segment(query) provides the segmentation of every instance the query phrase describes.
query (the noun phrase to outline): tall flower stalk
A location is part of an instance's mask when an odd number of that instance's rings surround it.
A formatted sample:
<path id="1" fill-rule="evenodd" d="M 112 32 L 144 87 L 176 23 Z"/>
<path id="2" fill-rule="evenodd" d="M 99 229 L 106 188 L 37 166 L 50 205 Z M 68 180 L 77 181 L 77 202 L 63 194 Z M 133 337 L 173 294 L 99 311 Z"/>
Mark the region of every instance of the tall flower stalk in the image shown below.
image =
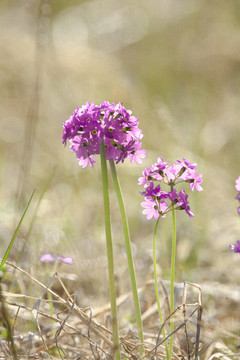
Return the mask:
<path id="1" fill-rule="evenodd" d="M 154 275 L 155 291 L 157 303 L 158 311 L 160 322 L 162 325 L 163 323 L 163 319 L 161 307 L 159 292 L 158 284 L 157 269 L 156 249 L 156 238 L 159 221 L 161 217 L 159 217 L 156 222 L 155 229 L 154 227 L 153 246 L 153 265 Z M 168 360 L 169 358 L 169 351 L 167 342 L 165 340 L 165 347 L 167 358 Z M 164 338 L 166 338 L 165 326 L 162 326 L 162 333 Z"/>
<path id="2" fill-rule="evenodd" d="M 70 143 L 70 150 L 75 153 L 80 166 L 84 168 L 88 166 L 93 167 L 95 161 L 95 156 L 100 154 L 101 158 L 105 222 L 107 251 L 112 321 L 113 331 L 114 353 L 116 360 L 120 360 L 120 353 L 115 289 L 113 256 L 110 213 L 107 168 L 107 160 L 110 160 L 112 173 L 119 204 L 122 219 L 126 250 L 128 258 L 130 276 L 132 284 L 132 289 L 136 315 L 138 332 L 141 343 L 143 342 L 143 334 L 139 301 L 138 297 L 134 266 L 131 251 L 130 240 L 127 219 L 122 195 L 115 167 L 115 163 L 124 162 L 127 157 L 132 163 L 135 162 L 141 164 L 146 155 L 146 151 L 141 149 L 142 130 L 138 127 L 139 123 L 138 119 L 120 103 L 116 104 L 105 101 L 99 105 L 87 103 L 80 108 L 75 109 L 72 116 L 63 123 L 63 142 L 66 146 L 67 139 Z M 143 355 L 143 345 L 141 348 L 141 355 Z"/>
<path id="3" fill-rule="evenodd" d="M 137 326 L 139 339 L 142 344 L 144 340 L 142 323 L 140 306 L 138 294 L 137 287 L 135 272 L 132 254 L 130 240 L 130 236 L 129 229 L 126 212 L 122 193 L 119 181 L 117 174 L 115 165 L 112 159 L 110 159 L 110 165 L 114 184 L 117 197 L 121 215 L 123 229 L 125 244 L 126 252 L 128 261 L 129 271 L 131 281 L 132 291 L 134 303 Z M 144 354 L 144 350 L 141 344 L 140 351 L 142 357 Z"/>
<path id="4" fill-rule="evenodd" d="M 171 165 L 170 163 L 164 162 L 162 158 L 158 158 L 157 162 L 149 168 L 145 168 L 143 172 L 143 176 L 139 178 L 139 185 L 144 186 L 144 191 L 140 192 L 144 196 L 144 200 L 141 204 L 144 209 L 143 213 L 149 221 L 152 217 L 157 221 L 154 232 L 153 243 L 153 255 L 154 275 L 155 287 L 160 323 L 163 324 L 163 320 L 159 296 L 156 265 L 156 236 L 159 219 L 166 217 L 167 213 L 172 212 L 172 244 L 171 267 L 170 296 L 170 310 L 172 314 L 174 310 L 174 292 L 175 270 L 176 246 L 176 210 L 184 210 L 189 217 L 193 217 L 194 215 L 190 210 L 188 199 L 188 196 L 184 190 L 176 191 L 176 186 L 185 182 L 189 184 L 191 190 L 203 191 L 203 190 L 200 184 L 202 183 L 202 174 L 197 175 L 195 171 L 197 164 L 192 164 L 184 158 Z M 165 343 L 167 359 L 171 358 L 173 343 L 173 337 L 171 337 L 170 340 L 169 350 Z M 172 315 L 170 327 L 170 334 L 174 329 L 174 319 Z M 164 191 L 161 187 L 159 183 L 164 183 L 169 189 L 169 191 Z M 162 327 L 162 332 L 165 339 L 166 336 L 165 327 Z"/>
<path id="5" fill-rule="evenodd" d="M 175 269 L 176 249 L 176 218 L 175 209 L 173 205 L 172 210 L 172 246 L 171 265 L 171 280 L 170 299 L 170 312 L 173 313 L 174 309 L 174 287 L 175 273 Z M 171 336 L 170 341 L 169 352 L 171 358 L 171 355 L 173 347 L 173 336 Z M 173 332 L 174 328 L 174 320 L 172 317 L 172 321 L 170 323 L 170 333 Z"/>
<path id="6" fill-rule="evenodd" d="M 120 348 L 119 339 L 118 320 L 117 316 L 116 293 L 115 279 L 114 264 L 113 253 L 112 238 L 111 229 L 110 206 L 109 199 L 108 176 L 106 158 L 105 154 L 104 141 L 102 141 L 100 152 L 101 156 L 102 180 L 103 186 L 104 212 L 105 216 L 105 225 L 106 241 L 108 264 L 108 270 L 110 293 L 111 311 L 112 321 L 113 337 L 113 341 L 114 359 L 120 360 Z"/>

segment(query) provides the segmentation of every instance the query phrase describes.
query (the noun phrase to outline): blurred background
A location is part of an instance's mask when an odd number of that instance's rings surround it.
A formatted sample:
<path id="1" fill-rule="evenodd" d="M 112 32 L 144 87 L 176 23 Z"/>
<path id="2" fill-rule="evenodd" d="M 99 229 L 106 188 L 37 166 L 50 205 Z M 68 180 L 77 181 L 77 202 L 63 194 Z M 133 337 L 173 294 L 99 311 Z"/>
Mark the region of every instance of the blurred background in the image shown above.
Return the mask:
<path id="1" fill-rule="evenodd" d="M 53 264 L 41 264 L 38 257 L 45 252 L 73 257 L 74 265 L 62 265 L 61 269 L 72 292 L 78 293 L 81 304 L 95 306 L 108 302 L 107 272 L 100 163 L 98 159 L 93 168 L 80 169 L 74 154 L 62 145 L 62 124 L 76 108 L 87 101 L 99 104 L 103 101 L 120 102 L 138 118 L 144 135 L 143 148 L 147 150 L 147 156 L 142 165 L 132 165 L 128 161 L 117 166 L 127 209 L 138 282 L 139 286 L 152 278 L 152 239 L 155 221 L 147 221 L 142 214 L 138 180 L 145 166 L 149 167 L 160 156 L 170 163 L 185 157 L 190 161 L 198 163 L 198 171 L 203 174 L 203 193 L 189 193 L 190 206 L 196 217 L 190 220 L 184 212 L 177 212 L 178 245 L 177 250 L 176 281 L 188 280 L 202 285 L 210 283 L 213 290 L 218 283 L 227 285 L 230 293 L 233 288 L 239 291 L 240 257 L 228 248 L 239 239 L 239 221 L 234 183 L 240 172 L 239 162 L 240 104 L 240 1 L 174 0 L 88 0 L 1 0 L 0 5 L 0 124 L 0 213 L 0 254 L 4 253 L 33 190 L 35 194 L 9 259 L 43 279 L 53 271 Z M 111 191 L 112 220 L 117 280 L 120 294 L 130 290 L 130 286 L 119 212 L 114 191 Z M 160 223 L 158 234 L 158 249 L 159 275 L 165 279 L 169 278 L 171 244 L 171 215 Z M 230 301 L 226 295 L 223 306 L 228 306 Z M 214 305 L 212 312 L 224 311 Z M 206 299 L 211 295 L 205 293 Z"/>

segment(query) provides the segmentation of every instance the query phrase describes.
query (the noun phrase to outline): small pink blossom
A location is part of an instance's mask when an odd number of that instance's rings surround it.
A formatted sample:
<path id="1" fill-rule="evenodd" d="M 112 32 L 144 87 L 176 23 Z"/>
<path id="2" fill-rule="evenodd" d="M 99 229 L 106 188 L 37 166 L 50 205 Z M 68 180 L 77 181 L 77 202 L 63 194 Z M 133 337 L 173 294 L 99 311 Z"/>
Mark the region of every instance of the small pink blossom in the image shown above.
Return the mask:
<path id="1" fill-rule="evenodd" d="M 70 257 L 64 257 L 60 255 L 54 256 L 50 253 L 46 253 L 42 254 L 39 260 L 43 263 L 48 262 L 52 263 L 59 262 L 65 263 L 71 265 L 74 263 L 73 259 Z"/>
<path id="2" fill-rule="evenodd" d="M 135 145 L 135 149 L 131 152 L 129 153 L 128 157 L 130 160 L 132 164 L 134 161 L 138 164 L 142 164 L 142 158 L 143 160 L 146 156 L 146 150 L 142 149 L 140 149 L 142 145 L 141 141 L 140 143 L 139 143 Z"/>
<path id="3" fill-rule="evenodd" d="M 168 206 L 166 202 L 165 201 L 161 201 L 159 202 L 154 200 L 150 198 L 145 198 L 145 201 L 141 203 L 141 204 L 144 209 L 142 212 L 145 216 L 146 215 L 147 220 L 150 220 L 153 216 L 156 221 L 159 217 L 161 213 L 163 218 L 164 216 L 165 218 L 166 214 L 162 214 L 168 209 Z"/>
<path id="4" fill-rule="evenodd" d="M 238 241 L 237 240 L 236 245 L 231 245 L 228 247 L 232 250 L 234 250 L 234 253 L 240 253 L 240 241 Z"/>
<path id="5" fill-rule="evenodd" d="M 173 182 L 177 177 L 181 169 L 182 168 L 180 164 L 174 164 L 170 166 L 164 170 L 164 174 L 165 174 L 167 178 L 168 179 L 164 181 L 166 182 L 171 182 L 169 181 Z"/>
<path id="6" fill-rule="evenodd" d="M 235 189 L 240 192 L 240 175 L 235 181 Z"/>
<path id="7" fill-rule="evenodd" d="M 235 185 L 235 189 L 239 192 L 237 196 L 234 198 L 239 201 L 240 201 L 240 175 L 237 180 L 236 178 Z M 239 215 L 240 213 L 240 205 L 237 210 L 238 212 Z"/>
<path id="8" fill-rule="evenodd" d="M 72 258 L 70 257 L 64 257 L 60 255 L 57 255 L 56 258 L 57 261 L 62 262 L 66 264 L 72 265 L 74 263 Z"/>
<path id="9" fill-rule="evenodd" d="M 51 254 L 49 253 L 46 253 L 42 254 L 39 260 L 42 262 L 49 262 L 53 263 L 55 261 L 55 257 Z"/>
<path id="10" fill-rule="evenodd" d="M 144 209 L 142 212 L 145 216 L 146 215 L 147 220 L 149 220 L 153 217 L 154 217 L 156 221 L 159 217 L 159 212 L 158 207 L 155 202 L 154 200 L 150 199 L 145 199 L 145 201 L 141 203 L 141 204 Z"/>
<path id="11" fill-rule="evenodd" d="M 202 182 L 202 174 L 199 174 L 197 175 L 194 170 L 189 177 L 188 177 L 191 181 L 189 185 L 191 190 L 193 191 L 195 189 L 200 192 L 204 190 L 203 189 L 200 185 Z"/>
<path id="12" fill-rule="evenodd" d="M 187 168 L 187 169 L 191 169 L 193 170 L 197 168 L 197 164 L 196 163 L 192 164 L 184 157 L 183 160 L 177 160 L 177 163 L 181 164 L 181 166 Z"/>

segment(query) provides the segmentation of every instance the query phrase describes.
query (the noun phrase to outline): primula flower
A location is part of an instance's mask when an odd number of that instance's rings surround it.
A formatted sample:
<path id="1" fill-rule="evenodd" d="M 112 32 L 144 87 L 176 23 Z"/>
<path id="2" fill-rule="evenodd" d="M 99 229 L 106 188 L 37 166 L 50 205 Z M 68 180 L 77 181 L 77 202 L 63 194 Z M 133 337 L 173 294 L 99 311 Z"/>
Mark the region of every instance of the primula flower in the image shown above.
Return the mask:
<path id="1" fill-rule="evenodd" d="M 141 140 L 143 137 L 141 129 L 138 128 L 139 123 L 138 119 L 132 115 L 131 111 L 126 109 L 120 103 L 115 105 L 105 101 L 99 106 L 88 102 L 80 108 L 78 107 L 74 110 L 73 115 L 63 123 L 63 134 L 62 139 L 65 146 L 68 139 L 70 143 L 70 150 L 76 153 L 76 156 L 79 161 L 79 165 L 84 168 L 89 165 L 93 167 L 95 160 L 95 155 L 100 154 L 100 144 L 104 141 L 107 160 L 112 159 L 117 163 L 122 162 L 128 157 L 132 163 L 142 164 L 142 159 L 146 157 L 146 151 L 141 149 L 142 144 Z"/>
<path id="2" fill-rule="evenodd" d="M 234 253 L 240 253 L 240 241 L 238 241 L 237 240 L 236 245 L 231 245 L 228 247 L 232 250 L 234 250 Z"/>
<path id="3" fill-rule="evenodd" d="M 164 181 L 167 183 L 174 182 L 175 179 L 177 179 L 181 169 L 182 169 L 181 165 L 177 164 L 174 164 L 168 167 L 164 170 L 163 171 L 166 176 Z"/>
<path id="4" fill-rule="evenodd" d="M 239 175 L 238 179 L 235 180 L 235 189 L 240 192 L 240 177 Z"/>
<path id="5" fill-rule="evenodd" d="M 234 198 L 237 199 L 240 203 L 240 191 L 237 196 Z M 240 215 L 240 208 L 239 206 L 237 210 Z"/>
<path id="6" fill-rule="evenodd" d="M 175 209 L 184 209 L 185 211 L 189 216 L 189 217 L 193 217 L 194 215 L 190 210 L 190 208 L 188 200 L 188 195 L 184 192 L 186 191 L 182 190 L 179 192 L 178 199 L 179 201 L 177 203 L 178 207 Z"/>
<path id="7" fill-rule="evenodd" d="M 138 184 L 140 185 L 144 185 L 148 183 L 151 178 L 151 176 L 153 172 L 154 171 L 150 168 L 151 169 L 148 169 L 147 166 L 143 172 L 142 171 L 143 177 L 140 177 L 138 180 Z"/>
<path id="8" fill-rule="evenodd" d="M 48 253 L 43 253 L 45 254 L 42 254 L 39 260 L 42 262 L 51 262 L 51 263 L 55 262 L 55 258 L 52 254 Z"/>
<path id="9" fill-rule="evenodd" d="M 148 198 L 151 197 L 154 199 L 158 198 L 160 199 L 164 199 L 168 198 L 168 194 L 164 191 L 162 191 L 160 185 L 157 185 L 155 188 L 153 182 L 151 182 L 149 186 L 147 186 L 145 191 L 141 192 L 140 193 L 146 197 Z"/>
<path id="10" fill-rule="evenodd" d="M 139 185 L 144 185 L 144 191 L 139 192 L 145 197 L 145 201 L 140 204 L 144 207 L 143 214 L 147 215 L 147 220 L 153 217 L 157 220 L 160 216 L 165 217 L 166 215 L 173 207 L 177 210 L 185 210 L 185 211 L 189 217 L 193 217 L 194 215 L 190 210 L 188 199 L 188 196 L 183 189 L 178 192 L 175 188 L 176 185 L 185 182 L 189 183 L 190 189 L 200 191 L 204 190 L 200 185 L 202 182 L 202 174 L 197 174 L 195 170 L 197 168 L 197 164 L 192 164 L 184 158 L 182 160 L 178 160 L 172 165 L 163 161 L 163 158 L 158 158 L 157 162 L 149 168 L 145 168 L 143 172 L 143 176 L 139 178 Z M 169 192 L 164 191 L 160 186 L 159 182 L 163 182 L 171 188 Z"/>
<path id="11" fill-rule="evenodd" d="M 70 257 L 64 257 L 60 255 L 54 256 L 50 253 L 46 253 L 42 254 L 39 260 L 44 263 L 47 262 L 53 263 L 58 262 L 60 262 L 71 265 L 74 263 L 72 258 Z"/>
<path id="12" fill-rule="evenodd" d="M 146 151 L 142 149 L 142 150 L 140 149 L 142 145 L 142 144 L 140 141 L 138 144 L 134 144 L 134 148 L 128 155 L 128 157 L 130 160 L 132 164 L 134 161 L 138 164 L 140 164 L 142 163 L 142 159 L 146 157 Z"/>
<path id="13" fill-rule="evenodd" d="M 193 170 L 197 168 L 197 164 L 196 163 L 192 164 L 190 163 L 192 162 L 187 161 L 185 157 L 184 156 L 183 160 L 177 160 L 177 163 L 181 164 L 181 166 L 186 168 L 187 169 L 191 169 Z"/>
<path id="14" fill-rule="evenodd" d="M 151 167 L 154 168 L 154 171 L 162 171 L 166 169 L 166 167 L 170 165 L 169 163 L 165 162 L 164 162 L 162 157 L 160 157 L 156 160 L 158 161 Z"/>
<path id="15" fill-rule="evenodd" d="M 240 200 L 240 175 L 235 181 L 235 189 L 239 192 L 237 196 L 234 198 L 237 199 L 239 202 Z M 236 245 L 231 245 L 228 247 L 232 250 L 234 250 L 234 253 L 240 253 L 240 241 L 238 241 L 237 240 Z M 240 215 L 240 205 L 237 210 L 239 215 Z"/>
<path id="16" fill-rule="evenodd" d="M 240 175 L 237 180 L 236 178 L 235 185 L 235 189 L 239 192 L 237 196 L 234 198 L 239 201 L 240 201 Z M 237 210 L 239 215 L 240 215 L 240 208 L 239 206 Z"/>
<path id="17" fill-rule="evenodd" d="M 203 191 L 203 189 L 200 185 L 202 182 L 202 174 L 196 174 L 195 171 L 191 171 L 187 176 L 186 179 L 189 180 L 190 184 L 189 185 L 191 190 L 192 190 L 193 192 L 194 188 L 198 191 Z"/>
<path id="18" fill-rule="evenodd" d="M 142 207 L 144 208 L 143 213 L 144 214 L 146 215 L 147 220 L 149 220 L 153 217 L 154 217 L 156 221 L 159 217 L 160 215 L 160 213 L 163 218 L 167 215 L 163 213 L 168 209 L 168 205 L 167 202 L 159 200 L 159 201 L 151 199 L 152 198 L 145 198 L 145 201 L 141 203 Z"/>
<path id="19" fill-rule="evenodd" d="M 56 261 L 62 262 L 66 264 L 72 265 L 74 263 L 72 258 L 70 257 L 64 257 L 60 255 L 57 255 L 56 257 Z"/>

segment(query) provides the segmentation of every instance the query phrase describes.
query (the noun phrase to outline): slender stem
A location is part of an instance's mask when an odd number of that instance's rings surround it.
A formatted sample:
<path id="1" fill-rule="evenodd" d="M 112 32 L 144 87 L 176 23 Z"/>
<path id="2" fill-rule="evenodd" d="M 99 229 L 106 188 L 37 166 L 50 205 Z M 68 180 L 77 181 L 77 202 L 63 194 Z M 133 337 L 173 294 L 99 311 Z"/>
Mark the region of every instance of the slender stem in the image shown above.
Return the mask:
<path id="1" fill-rule="evenodd" d="M 156 254 L 156 237 L 159 221 L 161 217 L 159 217 L 156 223 L 154 231 L 153 242 L 153 258 L 154 276 L 155 288 L 157 304 L 158 308 L 159 317 L 161 325 L 163 324 L 163 319 L 160 302 L 159 292 L 158 285 L 157 273 Z M 165 347 L 167 359 L 169 360 L 169 352 L 168 348 L 167 341 L 165 341 Z M 162 328 L 163 337 L 166 338 L 166 334 L 164 326 Z"/>
<path id="2" fill-rule="evenodd" d="M 131 248 L 130 239 L 129 229 L 126 212 L 122 193 L 115 166 L 114 161 L 110 158 L 110 164 L 112 175 L 113 180 L 118 201 L 121 215 L 123 229 L 127 256 L 130 276 L 132 289 L 133 298 L 134 302 L 136 319 L 137 323 L 138 334 L 140 342 L 143 344 L 144 340 L 142 323 L 140 306 L 138 294 L 137 287 L 135 272 Z M 144 350 L 142 345 L 140 349 L 142 357 L 144 354 Z"/>
<path id="3" fill-rule="evenodd" d="M 115 284 L 114 270 L 113 251 L 112 242 L 111 227 L 110 210 L 109 193 L 108 180 L 107 165 L 105 152 L 104 141 L 101 145 L 101 150 L 100 154 L 101 158 L 102 178 L 103 186 L 104 211 L 105 215 L 105 222 L 106 242 L 107 250 L 108 266 L 109 286 L 110 290 L 110 294 L 111 310 L 112 320 L 114 355 L 114 360 L 120 360 L 120 349 L 119 338 L 118 325 L 117 312 Z"/>
<path id="4" fill-rule="evenodd" d="M 33 197 L 35 190 L 34 190 L 30 198 L 22 216 L 20 220 L 12 238 L 4 255 L 0 265 L 0 271 L 2 271 L 4 267 L 4 265 L 8 257 L 15 240 L 19 231 L 21 227 L 21 225 L 26 214 Z"/>
<path id="5" fill-rule="evenodd" d="M 171 281 L 170 300 L 170 312 L 173 313 L 174 309 L 174 287 L 175 269 L 175 265 L 176 245 L 176 219 L 174 205 L 172 208 L 172 247 L 171 266 Z M 170 334 L 174 329 L 174 318 L 172 315 L 172 319 L 170 325 Z M 170 341 L 170 358 L 171 356 L 171 355 L 173 347 L 173 336 L 171 336 Z"/>

